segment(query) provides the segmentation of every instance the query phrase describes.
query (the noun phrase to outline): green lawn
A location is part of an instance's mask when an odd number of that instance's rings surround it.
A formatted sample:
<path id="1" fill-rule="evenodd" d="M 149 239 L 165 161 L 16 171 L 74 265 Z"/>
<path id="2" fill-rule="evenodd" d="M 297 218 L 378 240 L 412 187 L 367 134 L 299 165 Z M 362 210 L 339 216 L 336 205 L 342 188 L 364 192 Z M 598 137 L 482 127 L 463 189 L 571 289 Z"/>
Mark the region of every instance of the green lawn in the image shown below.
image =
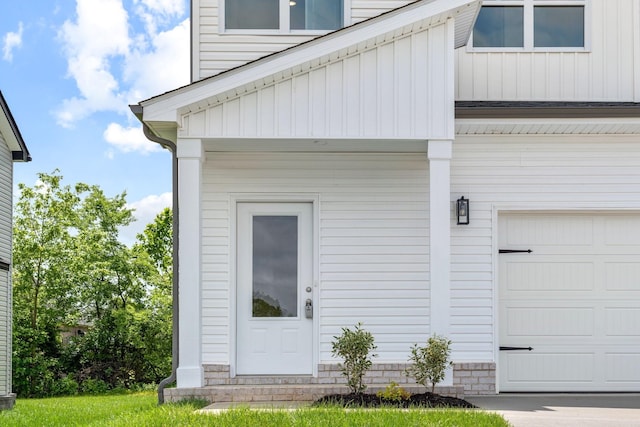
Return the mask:
<path id="1" fill-rule="evenodd" d="M 339 408 L 305 408 L 292 411 L 278 410 L 265 410 L 233 409 L 217 415 L 195 413 L 200 406 L 196 403 L 157 405 L 155 393 L 139 393 L 126 395 L 73 397 L 42 399 L 18 399 L 13 411 L 0 412 L 0 426 L 105 426 L 168 426 L 239 426 L 274 427 L 293 426 L 326 427 L 355 426 L 381 427 L 394 426 L 508 426 L 505 420 L 497 415 L 474 410 L 397 410 L 393 409 L 365 410 L 346 410 Z"/>

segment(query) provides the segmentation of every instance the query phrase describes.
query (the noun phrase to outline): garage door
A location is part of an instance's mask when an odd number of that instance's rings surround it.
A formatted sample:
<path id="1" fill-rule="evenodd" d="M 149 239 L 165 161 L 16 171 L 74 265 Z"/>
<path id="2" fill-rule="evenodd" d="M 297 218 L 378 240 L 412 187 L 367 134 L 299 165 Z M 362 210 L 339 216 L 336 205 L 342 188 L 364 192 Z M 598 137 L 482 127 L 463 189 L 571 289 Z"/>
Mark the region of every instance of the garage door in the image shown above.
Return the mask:
<path id="1" fill-rule="evenodd" d="M 499 221 L 499 312 L 500 347 L 499 372 L 500 391 L 640 391 L 640 214 L 616 214 L 520 213 L 501 215 Z"/>

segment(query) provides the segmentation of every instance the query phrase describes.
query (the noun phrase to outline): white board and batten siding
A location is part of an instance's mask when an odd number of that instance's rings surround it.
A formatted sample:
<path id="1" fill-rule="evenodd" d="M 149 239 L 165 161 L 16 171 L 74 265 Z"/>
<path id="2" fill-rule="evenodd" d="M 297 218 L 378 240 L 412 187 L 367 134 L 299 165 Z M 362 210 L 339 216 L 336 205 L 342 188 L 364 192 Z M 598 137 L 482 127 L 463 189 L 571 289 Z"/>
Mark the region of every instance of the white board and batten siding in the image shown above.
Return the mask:
<path id="1" fill-rule="evenodd" d="M 243 92 L 234 97 L 220 99 L 218 103 L 182 116 L 179 138 L 300 138 L 445 139 L 452 139 L 454 131 L 453 117 L 442 105 L 451 105 L 453 101 L 452 43 L 453 23 L 448 22 L 403 35 L 389 34 L 327 57 L 307 65 L 306 69 L 294 68 L 270 83 L 248 92 Z"/>
<path id="2" fill-rule="evenodd" d="M 585 51 L 535 51 L 501 51 L 487 52 L 473 51 L 470 45 L 457 50 L 456 61 L 457 84 L 456 89 L 456 99 L 486 101 L 490 100 L 583 101 L 611 101 L 640 102 L 640 3 L 636 0 L 591 0 L 587 15 L 586 31 L 590 32 L 590 44 Z"/>
<path id="3" fill-rule="evenodd" d="M 192 0 L 192 7 L 194 11 L 192 15 L 194 21 L 192 26 L 193 72 L 192 81 L 196 81 L 235 67 L 317 37 L 317 31 L 310 35 L 298 34 L 291 35 L 287 34 L 258 35 L 231 33 L 225 33 L 222 29 L 220 23 L 220 14 L 223 9 L 222 0 Z M 378 15 L 409 3 L 409 0 L 345 0 L 350 11 L 347 15 L 347 26 Z"/>
<path id="4" fill-rule="evenodd" d="M 351 326 L 360 321 L 376 338 L 378 361 L 405 362 L 410 344 L 425 341 L 429 333 L 429 278 L 428 193 L 428 165 L 426 154 L 286 153 L 233 153 L 207 152 L 203 180 L 202 331 L 203 363 L 230 363 L 230 333 L 233 323 L 230 307 L 233 303 L 231 280 L 231 266 L 232 195 L 252 194 L 281 195 L 291 194 L 316 196 L 318 200 L 319 242 L 315 243 L 319 254 L 319 283 L 315 311 L 319 317 L 319 362 L 334 363 L 331 353 L 331 342 L 344 326 Z"/>
<path id="5" fill-rule="evenodd" d="M 471 136 L 459 135 L 453 145 L 451 185 L 453 199 L 463 195 L 471 200 L 470 225 L 452 227 L 452 335 L 459 360 L 493 360 L 498 343 L 492 339 L 496 320 L 497 289 L 499 278 L 494 277 L 495 247 L 494 237 L 497 233 L 494 210 L 503 207 L 520 210 L 573 211 L 578 208 L 590 211 L 616 212 L 626 209 L 640 209 L 640 148 L 635 137 L 618 136 L 614 139 L 606 136 L 521 136 L 511 135 Z"/>
<path id="6" fill-rule="evenodd" d="M 12 154 L 4 140 L 0 134 L 0 258 L 7 263 L 11 261 L 12 210 L 13 170 Z M 11 302 L 10 273 L 0 268 L 0 396 L 5 396 L 11 393 L 11 320 L 12 307 Z"/>

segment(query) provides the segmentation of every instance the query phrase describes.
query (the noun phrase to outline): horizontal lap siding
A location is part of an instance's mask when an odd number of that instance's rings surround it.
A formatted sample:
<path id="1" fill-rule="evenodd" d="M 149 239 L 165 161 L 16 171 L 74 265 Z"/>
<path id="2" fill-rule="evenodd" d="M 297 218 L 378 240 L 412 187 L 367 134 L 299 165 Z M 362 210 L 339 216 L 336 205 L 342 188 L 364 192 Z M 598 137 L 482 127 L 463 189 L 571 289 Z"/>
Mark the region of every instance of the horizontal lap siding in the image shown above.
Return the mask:
<path id="1" fill-rule="evenodd" d="M 293 193 L 319 196 L 319 269 L 320 361 L 331 361 L 331 341 L 343 327 L 362 322 L 375 336 L 380 360 L 405 361 L 410 343 L 426 339 L 429 324 L 427 162 L 425 154 L 254 154 L 207 153 L 204 176 L 203 215 L 203 340 L 205 363 L 228 363 L 230 312 L 230 249 L 229 193 Z"/>
<path id="2" fill-rule="evenodd" d="M 458 137 L 454 143 L 452 167 L 452 199 L 463 195 L 471 200 L 470 211 L 470 226 L 453 226 L 452 233 L 452 336 L 458 360 L 493 360 L 493 308 L 494 288 L 492 241 L 492 210 L 494 205 L 515 205 L 525 208 L 538 209 L 542 206 L 552 206 L 555 210 L 570 209 L 578 205 L 606 210 L 626 206 L 640 206 L 640 145 L 634 137 L 616 137 L 490 136 Z"/>
<path id="3" fill-rule="evenodd" d="M 638 10 L 634 0 L 592 0 L 591 14 L 586 19 L 590 21 L 591 47 L 587 52 L 471 52 L 465 47 L 457 50 L 457 75 L 456 100 L 509 100 L 616 101 L 639 101 L 636 88 L 638 84 L 638 70 L 633 58 L 640 52 L 639 43 L 634 27 L 638 25 Z"/>
<path id="4" fill-rule="evenodd" d="M 244 64 L 248 62 L 287 48 L 317 37 L 317 35 L 258 35 L 226 34 L 220 32 L 219 17 L 221 10 L 218 5 L 224 0 L 194 0 L 192 3 L 195 11 L 200 15 L 193 21 L 199 23 L 194 39 L 197 44 L 195 61 L 197 75 L 193 76 L 195 81 Z M 369 0 L 365 1 L 353 0 L 351 4 L 351 20 L 348 24 L 355 23 L 404 5 L 411 2 L 404 0 Z"/>
<path id="5" fill-rule="evenodd" d="M 12 174 L 13 169 L 12 154 L 0 134 L 0 258 L 6 262 L 11 262 L 12 205 L 12 187 L 13 183 Z M 0 397 L 5 396 L 11 392 L 11 297 L 9 273 L 0 268 Z"/>

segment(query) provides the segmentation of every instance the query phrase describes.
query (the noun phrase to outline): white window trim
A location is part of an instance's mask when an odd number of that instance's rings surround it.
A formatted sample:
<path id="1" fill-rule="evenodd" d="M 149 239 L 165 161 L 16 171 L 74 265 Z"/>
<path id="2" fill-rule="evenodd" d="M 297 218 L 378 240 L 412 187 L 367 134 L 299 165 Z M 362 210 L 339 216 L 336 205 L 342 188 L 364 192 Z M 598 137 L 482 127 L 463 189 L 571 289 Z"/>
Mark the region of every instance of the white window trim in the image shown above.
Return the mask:
<path id="1" fill-rule="evenodd" d="M 473 30 L 467 46 L 467 52 L 591 52 L 591 0 L 484 0 L 482 6 L 521 6 L 524 8 L 523 13 L 523 20 L 524 32 L 523 47 L 473 47 Z M 534 24 L 533 20 L 534 10 L 534 6 L 584 6 L 584 47 L 534 47 Z"/>
<path id="2" fill-rule="evenodd" d="M 290 30 L 290 17 L 288 12 L 289 0 L 279 0 L 280 12 L 280 29 L 268 29 L 264 30 L 258 29 L 226 29 L 225 22 L 225 2 L 228 0 L 218 0 L 218 25 L 220 34 L 262 35 L 323 35 L 337 30 Z M 351 25 L 351 0 L 343 0 L 343 24 L 341 28 Z"/>

